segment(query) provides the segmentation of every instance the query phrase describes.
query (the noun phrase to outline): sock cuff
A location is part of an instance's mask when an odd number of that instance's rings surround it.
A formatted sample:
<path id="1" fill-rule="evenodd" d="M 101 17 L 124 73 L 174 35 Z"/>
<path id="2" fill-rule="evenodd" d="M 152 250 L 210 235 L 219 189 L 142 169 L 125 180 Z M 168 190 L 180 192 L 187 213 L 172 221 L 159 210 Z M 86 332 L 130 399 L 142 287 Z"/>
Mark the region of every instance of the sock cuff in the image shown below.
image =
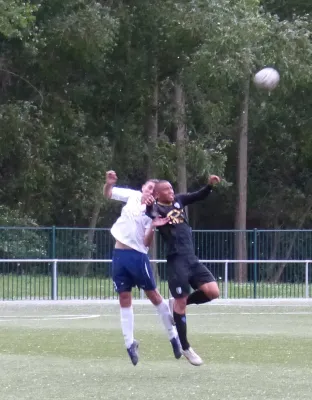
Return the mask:
<path id="1" fill-rule="evenodd" d="M 120 307 L 120 312 L 121 316 L 125 317 L 132 316 L 133 314 L 133 306 L 129 306 L 131 307 Z"/>
<path id="2" fill-rule="evenodd" d="M 181 319 L 181 320 L 185 319 L 184 320 L 186 319 L 186 315 L 185 313 L 183 314 L 175 313 L 177 312 L 173 311 L 173 316 Z"/>
<path id="3" fill-rule="evenodd" d="M 155 306 L 157 309 L 158 310 L 165 310 L 169 309 L 168 305 L 166 304 L 164 300 L 161 302 L 161 303 Z"/>

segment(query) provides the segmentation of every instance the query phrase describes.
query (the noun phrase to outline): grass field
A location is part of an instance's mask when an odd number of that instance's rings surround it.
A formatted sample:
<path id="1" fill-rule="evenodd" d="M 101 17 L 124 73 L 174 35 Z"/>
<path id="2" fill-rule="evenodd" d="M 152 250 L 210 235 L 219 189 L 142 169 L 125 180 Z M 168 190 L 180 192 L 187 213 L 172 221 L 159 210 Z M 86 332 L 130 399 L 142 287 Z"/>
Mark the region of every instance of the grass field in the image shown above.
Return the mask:
<path id="1" fill-rule="evenodd" d="M 189 307 L 188 323 L 190 340 L 195 350 L 201 355 L 206 363 L 200 367 L 193 367 L 185 359 L 175 360 L 165 335 L 153 308 L 147 305 L 135 305 L 136 338 L 140 341 L 140 360 L 137 366 L 133 367 L 124 348 L 119 323 L 118 305 L 108 305 L 101 302 L 0 302 L 0 349 L 1 365 L 0 384 L 1 400 L 58 400 L 97 399 L 118 400 L 122 399 L 153 400 L 186 399 L 251 400 L 311 399 L 312 387 L 312 303 L 289 301 L 275 303 L 233 302 L 229 304 L 220 300 L 211 305 Z"/>
<path id="2" fill-rule="evenodd" d="M 8 274 L 4 275 L 0 275 L 0 300 L 39 299 L 51 299 L 51 290 L 52 284 L 51 277 L 44 275 L 21 275 Z M 111 279 L 105 278 L 100 278 L 69 276 L 60 276 L 58 278 L 58 299 L 107 299 L 116 298 L 116 296 Z M 305 297 L 305 285 L 302 283 L 280 283 L 272 284 L 264 282 L 257 282 L 256 287 L 256 294 L 257 298 L 296 298 Z M 228 285 L 228 298 L 253 298 L 255 290 L 253 281 L 240 284 L 229 280 Z M 168 286 L 166 281 L 160 281 L 157 286 L 164 297 L 168 297 Z M 224 281 L 218 281 L 221 297 L 224 297 Z M 135 298 L 140 298 L 139 290 L 134 290 L 133 294 Z M 312 295 L 312 284 L 309 284 L 309 291 L 311 297 Z"/>

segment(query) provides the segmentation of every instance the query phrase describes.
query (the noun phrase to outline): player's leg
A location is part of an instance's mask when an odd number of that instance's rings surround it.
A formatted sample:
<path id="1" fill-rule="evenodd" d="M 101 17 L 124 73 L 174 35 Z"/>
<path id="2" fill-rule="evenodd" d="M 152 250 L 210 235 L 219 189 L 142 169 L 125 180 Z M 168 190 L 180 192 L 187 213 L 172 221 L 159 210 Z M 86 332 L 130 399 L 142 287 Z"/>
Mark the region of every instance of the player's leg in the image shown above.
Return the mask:
<path id="1" fill-rule="evenodd" d="M 179 359 L 182 355 L 181 351 L 181 347 L 176 328 L 173 324 L 173 318 L 168 305 L 163 298 L 159 293 L 157 289 L 155 290 L 145 290 L 146 295 L 152 303 L 155 306 L 164 326 L 171 344 L 175 358 Z"/>
<path id="2" fill-rule="evenodd" d="M 112 262 L 112 276 L 115 289 L 119 294 L 120 314 L 121 326 L 126 348 L 133 365 L 136 365 L 138 361 L 138 342 L 134 338 L 134 317 L 131 292 L 132 286 L 131 277 L 129 275 L 124 263 L 126 261 L 127 257 L 124 250 L 118 250 L 120 249 L 114 251 Z"/>
<path id="3" fill-rule="evenodd" d="M 187 331 L 186 308 L 189 291 L 189 266 L 186 258 L 174 256 L 167 259 L 168 273 L 168 282 L 170 291 L 175 300 L 173 304 L 173 315 L 182 348 L 182 353 L 192 365 L 202 365 L 202 360 L 194 351 L 191 347 L 187 337 Z"/>
<path id="4" fill-rule="evenodd" d="M 120 312 L 121 326 L 126 348 L 129 356 L 134 366 L 138 363 L 138 342 L 134 338 L 134 316 L 132 304 L 132 299 L 131 292 L 120 292 L 119 294 Z"/>
<path id="5" fill-rule="evenodd" d="M 170 341 L 176 358 L 180 358 L 182 354 L 181 354 L 179 342 L 177 337 L 177 333 L 176 329 L 173 325 L 173 320 L 169 308 L 167 304 L 156 288 L 156 284 L 151 266 L 147 255 L 141 253 L 137 253 L 137 259 L 136 268 L 133 270 L 137 271 L 136 276 L 136 282 L 137 286 L 145 291 L 146 295 L 152 303 L 156 308 L 159 315 L 167 332 Z"/>
<path id="6" fill-rule="evenodd" d="M 195 259 L 193 265 L 192 263 L 190 282 L 191 286 L 196 290 L 188 296 L 187 304 L 203 304 L 211 301 L 219 297 L 219 289 L 217 284 L 215 278 L 209 269 L 198 261 L 198 259 Z"/>

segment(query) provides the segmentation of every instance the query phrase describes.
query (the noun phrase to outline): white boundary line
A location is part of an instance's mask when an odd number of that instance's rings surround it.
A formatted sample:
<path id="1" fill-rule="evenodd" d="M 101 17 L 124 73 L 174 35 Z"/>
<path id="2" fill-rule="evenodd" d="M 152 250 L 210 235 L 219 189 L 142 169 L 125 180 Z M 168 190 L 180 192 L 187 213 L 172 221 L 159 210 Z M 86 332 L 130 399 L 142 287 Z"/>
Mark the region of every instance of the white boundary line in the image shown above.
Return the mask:
<path id="1" fill-rule="evenodd" d="M 36 317 L 34 316 L 0 316 L 0 322 L 10 322 L 33 321 L 59 321 L 78 320 L 85 319 L 108 318 L 116 317 L 119 318 L 119 315 L 111 313 L 109 314 L 87 315 L 74 315 L 70 316 L 58 315 L 50 316 L 48 315 Z M 197 313 L 187 313 L 187 316 L 197 316 L 206 317 L 213 316 L 230 315 L 234 316 L 243 315 L 249 315 L 258 316 L 263 315 L 267 316 L 286 315 L 295 315 L 308 316 L 312 315 L 312 311 L 310 312 L 289 312 L 284 312 L 219 312 Z M 137 313 L 134 317 L 141 317 L 152 316 L 157 317 L 157 313 Z"/>
<path id="2" fill-rule="evenodd" d="M 99 318 L 101 316 L 99 315 L 83 315 L 69 316 L 65 316 L 61 315 L 52 317 L 48 315 L 40 317 L 30 316 L 32 317 L 26 316 L 28 317 L 22 316 L 0 316 L 0 322 L 10 322 L 15 321 L 13 322 L 30 321 L 43 321 L 70 320 L 91 319 Z"/>
<path id="3" fill-rule="evenodd" d="M 39 318 L 44 318 L 48 317 L 52 319 L 57 318 L 73 318 L 77 317 L 82 318 L 95 318 L 101 316 L 98 314 L 58 314 L 52 315 L 48 314 L 40 315 L 35 314 L 37 315 L 21 315 L 23 316 L 15 315 L 0 315 L 0 318 L 16 318 L 23 319 L 36 318 L 41 319 Z"/>
<path id="4" fill-rule="evenodd" d="M 297 307 L 303 307 L 312 306 L 312 298 L 276 298 L 274 299 L 218 299 L 206 304 L 198 306 L 193 305 L 190 307 L 206 307 L 225 306 L 248 307 L 284 307 L 288 306 Z M 100 305 L 104 307 L 109 306 L 119 305 L 119 301 L 115 299 L 96 300 L 84 299 L 79 300 L 77 299 L 67 300 L 10 300 L 0 301 L 0 310 L 9 306 L 13 308 L 22 306 L 27 307 L 33 306 L 36 307 L 41 307 L 50 306 L 54 308 L 60 306 L 68 307 L 77 306 L 81 306 Z M 152 306 L 149 300 L 145 299 L 139 300 L 133 300 L 133 306 Z"/>

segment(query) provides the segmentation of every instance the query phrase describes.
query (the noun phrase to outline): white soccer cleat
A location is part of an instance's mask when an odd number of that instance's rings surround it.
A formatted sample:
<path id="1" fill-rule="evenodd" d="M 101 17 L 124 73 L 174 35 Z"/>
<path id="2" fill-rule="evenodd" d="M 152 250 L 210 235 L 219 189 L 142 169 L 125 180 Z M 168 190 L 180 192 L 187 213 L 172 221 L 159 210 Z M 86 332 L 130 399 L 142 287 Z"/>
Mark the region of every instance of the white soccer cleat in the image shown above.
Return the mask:
<path id="1" fill-rule="evenodd" d="M 193 365 L 195 366 L 199 366 L 203 364 L 203 360 L 196 354 L 194 350 L 190 347 L 190 348 L 186 350 L 182 350 L 182 353 L 185 358 Z"/>

